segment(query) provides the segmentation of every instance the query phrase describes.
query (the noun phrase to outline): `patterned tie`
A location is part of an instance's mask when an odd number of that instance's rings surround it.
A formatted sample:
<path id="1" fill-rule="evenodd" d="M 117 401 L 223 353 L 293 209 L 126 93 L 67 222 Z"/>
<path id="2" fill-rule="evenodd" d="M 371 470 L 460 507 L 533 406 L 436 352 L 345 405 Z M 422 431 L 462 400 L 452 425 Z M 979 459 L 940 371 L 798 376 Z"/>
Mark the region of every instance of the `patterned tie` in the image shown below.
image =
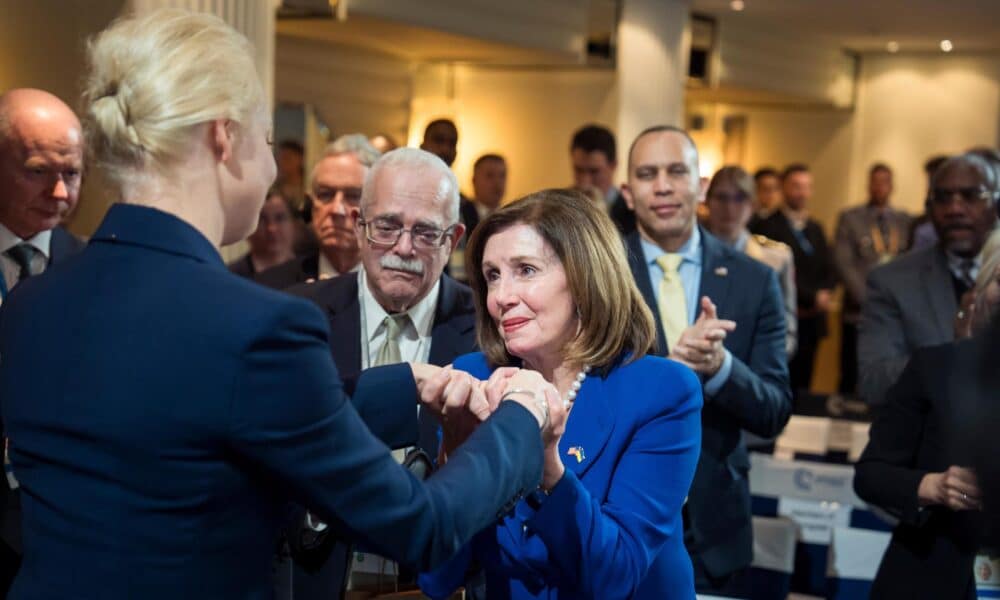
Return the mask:
<path id="1" fill-rule="evenodd" d="M 678 269 L 682 259 L 681 254 L 669 253 L 659 256 L 656 261 L 663 271 L 664 275 L 659 284 L 659 290 L 658 309 L 669 349 L 676 344 L 681 334 L 688 325 L 686 300 L 685 293 Z"/>
<path id="2" fill-rule="evenodd" d="M 972 274 L 975 264 L 972 259 L 963 259 L 959 266 L 959 278 L 963 285 L 968 289 L 972 289 L 975 284 L 975 280 Z"/>
<path id="3" fill-rule="evenodd" d="M 386 333 L 385 341 L 375 359 L 373 366 L 379 366 L 395 364 L 402 362 L 399 345 L 399 338 L 402 332 L 409 323 L 409 318 L 408 314 L 404 313 L 403 314 L 387 315 L 383 321 Z"/>
<path id="4" fill-rule="evenodd" d="M 24 242 L 12 247 L 5 252 L 18 266 L 20 270 L 19 272 L 18 281 L 21 281 L 33 275 L 31 268 L 31 261 L 36 251 L 34 247 L 27 243 Z"/>

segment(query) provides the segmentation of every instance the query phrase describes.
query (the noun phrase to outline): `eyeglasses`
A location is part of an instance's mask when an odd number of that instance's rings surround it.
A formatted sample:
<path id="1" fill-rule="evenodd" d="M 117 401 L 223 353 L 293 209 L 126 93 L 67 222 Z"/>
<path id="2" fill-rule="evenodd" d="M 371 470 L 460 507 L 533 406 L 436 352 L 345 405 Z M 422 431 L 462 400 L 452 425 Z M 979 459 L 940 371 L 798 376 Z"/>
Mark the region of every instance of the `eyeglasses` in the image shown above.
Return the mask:
<path id="1" fill-rule="evenodd" d="M 338 193 L 343 193 L 343 203 L 353 206 L 358 206 L 360 203 L 362 192 L 361 188 L 351 187 L 322 187 L 315 191 L 311 195 L 317 203 L 325 205 L 331 203 Z"/>
<path id="2" fill-rule="evenodd" d="M 970 206 L 985 202 L 993 197 L 994 193 L 990 190 L 983 186 L 951 189 L 937 188 L 932 190 L 929 197 L 930 202 L 935 205 L 941 207 L 950 205 L 954 196 L 958 195 L 964 204 Z"/>
<path id="3" fill-rule="evenodd" d="M 431 250 L 439 248 L 444 244 L 445 240 L 453 234 L 457 224 L 442 230 L 436 227 L 421 225 L 417 225 L 409 229 L 404 228 L 398 222 L 377 218 L 371 221 L 367 221 L 361 216 L 357 222 L 364 227 L 367 240 L 374 245 L 389 248 L 395 245 L 404 233 L 410 233 L 413 246 L 418 249 Z"/>

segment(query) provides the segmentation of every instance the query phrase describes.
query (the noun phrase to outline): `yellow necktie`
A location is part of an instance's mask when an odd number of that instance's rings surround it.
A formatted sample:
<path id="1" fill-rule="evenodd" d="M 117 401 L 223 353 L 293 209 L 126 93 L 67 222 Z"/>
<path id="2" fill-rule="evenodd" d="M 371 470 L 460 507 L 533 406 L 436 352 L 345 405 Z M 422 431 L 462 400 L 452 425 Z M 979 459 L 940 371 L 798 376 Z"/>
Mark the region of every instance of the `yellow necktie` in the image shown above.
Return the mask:
<path id="1" fill-rule="evenodd" d="M 658 309 L 669 349 L 674 347 L 683 331 L 688 325 L 685 291 L 678 270 L 682 257 L 678 254 L 669 253 L 659 256 L 656 261 L 665 274 L 659 284 L 659 290 Z"/>

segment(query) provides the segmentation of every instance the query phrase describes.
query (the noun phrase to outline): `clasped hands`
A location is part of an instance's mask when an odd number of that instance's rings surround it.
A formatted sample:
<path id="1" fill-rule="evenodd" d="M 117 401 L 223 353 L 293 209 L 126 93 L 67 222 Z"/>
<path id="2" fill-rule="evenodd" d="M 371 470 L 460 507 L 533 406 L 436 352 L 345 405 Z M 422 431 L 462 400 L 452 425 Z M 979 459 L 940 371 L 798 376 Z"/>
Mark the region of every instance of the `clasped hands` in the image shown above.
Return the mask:
<path id="1" fill-rule="evenodd" d="M 670 349 L 669 358 L 682 363 L 697 373 L 710 377 L 718 372 L 725 360 L 725 350 L 723 342 L 728 334 L 736 329 L 735 321 L 718 318 L 716 307 L 709 297 L 701 297 L 701 312 L 695 323 L 684 330 L 678 340 Z"/>
<path id="2" fill-rule="evenodd" d="M 543 485 L 547 490 L 561 478 L 563 469 L 558 453 L 558 443 L 565 429 L 567 411 L 557 390 L 537 372 L 513 367 L 497 368 L 485 382 L 450 366 L 442 367 L 415 363 L 411 365 L 423 408 L 438 416 L 441 422 L 443 433 L 439 463 L 446 462 L 447 455 L 464 442 L 480 423 L 488 418 L 500 405 L 501 401 L 513 401 L 523 406 L 535 417 L 539 425 L 546 456 Z"/>

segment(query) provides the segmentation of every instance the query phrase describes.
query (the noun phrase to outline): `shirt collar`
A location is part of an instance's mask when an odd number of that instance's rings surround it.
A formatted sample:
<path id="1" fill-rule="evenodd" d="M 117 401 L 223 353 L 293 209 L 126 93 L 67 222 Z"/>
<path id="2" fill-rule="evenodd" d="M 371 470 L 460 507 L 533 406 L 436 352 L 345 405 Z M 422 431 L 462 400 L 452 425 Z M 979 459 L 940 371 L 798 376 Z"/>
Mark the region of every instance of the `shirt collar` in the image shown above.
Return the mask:
<path id="1" fill-rule="evenodd" d="M 702 261 L 701 250 L 701 236 L 698 225 L 695 225 L 692 230 L 692 234 L 677 252 L 682 258 L 682 263 L 691 263 L 695 265 L 700 265 Z M 653 264 L 660 255 L 668 254 L 663 249 L 649 241 L 640 235 L 640 239 L 647 264 Z"/>
<path id="2" fill-rule="evenodd" d="M 788 221 L 795 230 L 802 230 L 806 227 L 809 217 L 807 209 L 804 209 L 796 211 L 786 206 L 782 206 L 782 211 Z"/>
<path id="3" fill-rule="evenodd" d="M 25 241 L 44 255 L 47 260 L 50 258 L 51 230 L 45 230 L 26 240 L 19 237 L 0 222 L 0 254 Z"/>
<path id="4" fill-rule="evenodd" d="M 945 252 L 949 269 L 956 277 L 960 277 L 963 271 L 964 264 L 971 260 L 970 276 L 974 279 L 978 277 L 978 273 L 981 265 L 981 254 L 978 254 L 974 257 L 970 259 L 961 257 L 950 252 Z"/>
<path id="5" fill-rule="evenodd" d="M 743 229 L 736 240 L 732 247 L 740 252 L 745 252 L 748 243 L 750 238 L 750 233 L 747 229 Z"/>
<path id="6" fill-rule="evenodd" d="M 329 279 L 340 275 L 343 273 L 338 272 L 323 252 L 319 251 L 319 256 L 317 272 L 317 278 L 320 280 Z M 361 260 L 346 272 L 356 272 L 360 270 Z"/>
<path id="7" fill-rule="evenodd" d="M 418 337 L 430 337 L 433 325 L 434 315 L 440 293 L 440 277 L 428 294 L 407 311 L 410 317 L 411 325 Z M 389 315 L 373 296 L 367 282 L 366 272 L 363 268 L 358 270 L 360 300 L 363 304 L 365 319 L 365 334 L 371 342 L 379 332 L 385 317 Z M 404 336 L 411 330 L 411 326 L 404 330 Z"/>

